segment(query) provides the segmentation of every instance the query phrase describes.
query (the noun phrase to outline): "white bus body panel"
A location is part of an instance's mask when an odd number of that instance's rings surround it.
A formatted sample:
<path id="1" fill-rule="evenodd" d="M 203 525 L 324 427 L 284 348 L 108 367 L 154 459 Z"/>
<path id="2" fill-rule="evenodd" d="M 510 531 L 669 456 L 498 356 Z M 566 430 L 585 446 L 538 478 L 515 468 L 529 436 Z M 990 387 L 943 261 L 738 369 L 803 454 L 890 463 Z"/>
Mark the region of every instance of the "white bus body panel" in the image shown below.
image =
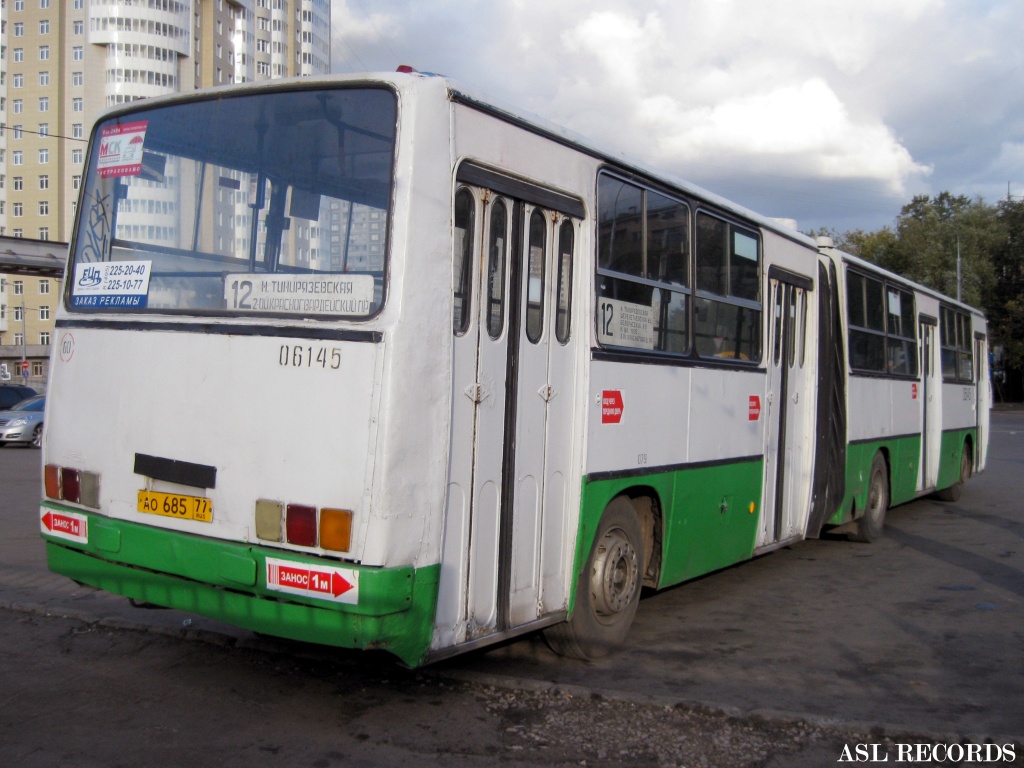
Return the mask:
<path id="1" fill-rule="evenodd" d="M 71 349 L 71 354 L 55 354 L 48 421 L 62 425 L 47 434 L 47 462 L 100 474 L 100 508 L 110 517 L 207 536 L 255 543 L 254 512 L 256 499 L 351 509 L 356 512 L 356 542 L 365 537 L 374 445 L 377 438 L 378 386 L 384 346 L 371 343 L 308 341 L 293 338 L 174 332 L 133 328 L 122 331 L 76 327 L 58 331 L 58 349 Z M 217 469 L 215 488 L 204 490 L 151 479 L 133 473 L 136 453 L 211 466 Z M 144 489 L 210 497 L 214 516 L 210 524 L 137 512 L 137 492 Z M 107 353 L 116 342 L 119 360 L 149 362 L 112 365 Z M 325 349 L 324 366 L 315 360 L 321 348 Z M 360 560 L 362 546 L 356 545 L 352 554 Z"/>

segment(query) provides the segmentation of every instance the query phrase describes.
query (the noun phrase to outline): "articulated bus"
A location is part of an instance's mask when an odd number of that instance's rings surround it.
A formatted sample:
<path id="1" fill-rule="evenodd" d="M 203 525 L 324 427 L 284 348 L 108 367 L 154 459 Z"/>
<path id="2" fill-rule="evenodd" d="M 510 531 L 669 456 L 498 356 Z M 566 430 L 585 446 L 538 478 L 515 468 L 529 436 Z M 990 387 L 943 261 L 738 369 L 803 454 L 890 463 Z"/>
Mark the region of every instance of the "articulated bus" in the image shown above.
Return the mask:
<path id="1" fill-rule="evenodd" d="M 881 534 L 887 507 L 933 492 L 955 499 L 967 477 L 985 467 L 989 400 L 985 319 L 980 313 L 705 191 L 469 91 L 440 76 L 400 72 L 242 85 L 137 102 L 105 112 L 93 129 L 57 325 L 49 392 L 40 524 L 51 570 L 137 602 L 185 610 L 265 634 L 350 648 L 387 650 L 411 667 L 539 629 L 561 654 L 595 659 L 624 641 L 644 587 L 661 589 L 831 529 L 868 542 Z"/>

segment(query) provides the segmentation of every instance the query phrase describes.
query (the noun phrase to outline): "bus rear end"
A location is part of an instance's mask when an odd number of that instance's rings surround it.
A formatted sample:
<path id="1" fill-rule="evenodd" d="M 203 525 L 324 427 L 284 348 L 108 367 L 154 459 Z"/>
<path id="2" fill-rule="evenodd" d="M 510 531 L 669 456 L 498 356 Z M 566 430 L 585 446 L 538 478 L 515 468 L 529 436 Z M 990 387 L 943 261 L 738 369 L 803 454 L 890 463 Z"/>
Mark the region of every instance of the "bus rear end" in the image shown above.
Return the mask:
<path id="1" fill-rule="evenodd" d="M 421 660 L 429 641 L 437 572 L 386 562 L 370 510 L 386 337 L 378 320 L 387 293 L 385 256 L 392 209 L 398 102 L 395 90 L 377 83 L 348 84 L 260 87 L 161 100 L 106 114 L 94 129 L 58 319 L 48 403 L 40 525 L 52 571 L 138 601 L 187 610 L 270 634 L 349 647 L 384 647 L 412 665 Z"/>

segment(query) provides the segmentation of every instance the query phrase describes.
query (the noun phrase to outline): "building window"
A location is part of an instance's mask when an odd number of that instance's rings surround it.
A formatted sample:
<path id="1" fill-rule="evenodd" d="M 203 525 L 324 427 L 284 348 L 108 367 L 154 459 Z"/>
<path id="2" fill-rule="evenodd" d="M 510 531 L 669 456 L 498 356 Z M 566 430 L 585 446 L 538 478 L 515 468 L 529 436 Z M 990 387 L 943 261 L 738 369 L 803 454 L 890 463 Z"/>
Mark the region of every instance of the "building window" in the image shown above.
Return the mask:
<path id="1" fill-rule="evenodd" d="M 73 34 L 78 35 L 82 35 L 84 32 L 84 21 L 74 21 L 73 24 Z"/>
<path id="2" fill-rule="evenodd" d="M 72 189 L 77 191 L 80 187 L 81 181 L 81 175 L 76 175 L 72 177 Z"/>
<path id="3" fill-rule="evenodd" d="M 44 19 L 39 21 L 39 34 L 44 35 L 49 34 L 50 28 L 50 23 L 48 19 Z"/>
<path id="4" fill-rule="evenodd" d="M 12 140 L 19 140 L 23 138 L 23 130 L 21 125 L 12 126 Z"/>
<path id="5" fill-rule="evenodd" d="M 13 37 L 24 37 L 24 22 L 17 22 L 13 24 Z"/>
<path id="6" fill-rule="evenodd" d="M 41 216 L 45 216 L 49 215 L 49 206 L 48 201 L 39 201 L 38 205 L 39 215 Z"/>
<path id="7" fill-rule="evenodd" d="M 44 305 L 39 307 L 39 320 L 50 320 L 50 309 L 48 305 Z"/>
<path id="8" fill-rule="evenodd" d="M 40 227 L 39 232 L 38 239 L 44 241 L 49 240 L 49 227 Z"/>
<path id="9" fill-rule="evenodd" d="M 43 375 L 43 361 L 32 361 L 32 375 L 35 377 L 39 377 Z M 41 334 L 46 336 L 48 340 L 44 343 L 49 345 L 49 333 Z"/>
<path id="10" fill-rule="evenodd" d="M 72 125 L 72 138 L 76 138 L 79 139 L 83 138 L 83 124 L 80 123 Z"/>
<path id="11" fill-rule="evenodd" d="M 45 96 L 39 97 L 38 104 L 38 108 L 40 112 L 47 112 L 49 109 L 49 97 Z"/>
<path id="12" fill-rule="evenodd" d="M 21 114 L 23 111 L 23 99 L 12 99 L 12 114 Z"/>
<path id="13" fill-rule="evenodd" d="M 19 305 L 13 308 L 13 321 L 23 321 L 23 307 Z"/>
<path id="14" fill-rule="evenodd" d="M 82 61 L 84 58 L 84 50 L 83 46 L 74 46 L 72 49 L 72 61 Z"/>
<path id="15" fill-rule="evenodd" d="M 12 52 L 13 60 L 16 64 L 24 61 L 24 48 L 14 48 Z"/>
<path id="16" fill-rule="evenodd" d="M 78 71 L 72 73 L 72 86 L 83 86 L 84 82 L 83 72 Z"/>
<path id="17" fill-rule="evenodd" d="M 12 88 L 22 88 L 24 84 L 24 78 L 23 74 L 17 73 L 12 76 Z"/>
<path id="18" fill-rule="evenodd" d="M 76 150 L 72 150 L 72 162 L 80 165 L 83 161 L 83 150 L 79 149 L 74 149 Z"/>
<path id="19" fill-rule="evenodd" d="M 21 279 L 12 281 L 13 291 L 13 295 L 18 296 L 24 294 L 24 283 Z"/>
<path id="20" fill-rule="evenodd" d="M 12 178 L 14 191 L 23 191 L 23 177 L 17 176 Z"/>
<path id="21" fill-rule="evenodd" d="M 48 71 L 41 71 L 39 74 L 39 86 L 48 86 L 50 83 L 50 77 Z"/>
<path id="22" fill-rule="evenodd" d="M 50 56 L 50 49 L 48 45 L 40 45 L 39 48 L 39 60 L 45 61 L 49 60 Z"/>
<path id="23" fill-rule="evenodd" d="M 39 189 L 44 190 L 49 189 L 49 179 L 48 175 L 44 174 L 39 176 Z"/>
<path id="24" fill-rule="evenodd" d="M 19 202 L 13 202 L 12 205 L 12 216 L 17 218 L 23 216 L 23 203 Z"/>
<path id="25" fill-rule="evenodd" d="M 49 159 L 49 151 L 46 147 L 38 150 L 38 161 L 40 164 L 44 164 L 48 163 Z"/>
<path id="26" fill-rule="evenodd" d="M 76 97 L 72 99 L 73 112 L 83 112 L 84 108 L 84 99 L 81 97 Z"/>
<path id="27" fill-rule="evenodd" d="M 39 280 L 39 293 L 42 295 L 46 295 L 50 293 L 50 284 L 49 279 L 44 279 Z M 43 319 L 48 319 L 49 308 L 47 307 L 45 308 L 47 317 Z"/>
<path id="28" fill-rule="evenodd" d="M 48 123 L 40 123 L 38 127 L 38 134 L 41 136 L 48 136 L 49 134 Z"/>
<path id="29" fill-rule="evenodd" d="M 24 335 L 21 333 L 14 333 L 14 346 L 22 346 L 24 343 Z"/>

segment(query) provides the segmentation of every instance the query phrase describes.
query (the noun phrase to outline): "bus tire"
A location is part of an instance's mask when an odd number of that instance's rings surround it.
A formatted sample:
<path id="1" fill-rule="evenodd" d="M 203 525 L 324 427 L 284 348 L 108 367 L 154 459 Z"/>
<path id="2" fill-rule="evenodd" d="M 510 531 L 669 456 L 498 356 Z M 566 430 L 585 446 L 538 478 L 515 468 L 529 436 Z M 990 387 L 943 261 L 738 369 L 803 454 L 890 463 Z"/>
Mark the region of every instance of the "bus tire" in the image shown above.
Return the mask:
<path id="1" fill-rule="evenodd" d="M 856 531 L 849 537 L 855 541 L 867 543 L 875 541 L 882 535 L 889 502 L 889 488 L 887 467 L 883 455 L 879 452 L 874 455 L 870 472 L 866 507 L 864 513 L 856 522 Z"/>
<path id="2" fill-rule="evenodd" d="M 605 657 L 624 641 L 634 617 L 639 601 L 644 570 L 644 542 L 636 512 L 628 498 L 621 496 L 612 500 L 604 510 L 585 567 L 578 580 L 574 612 L 569 620 L 545 629 L 545 638 L 551 648 L 560 655 L 587 660 Z"/>
<path id="3" fill-rule="evenodd" d="M 960 474 L 956 483 L 949 487 L 938 491 L 935 494 L 936 498 L 942 501 L 951 502 L 957 502 L 960 498 L 964 484 L 970 478 L 972 471 L 972 458 L 970 447 L 965 444 L 962 449 Z"/>

